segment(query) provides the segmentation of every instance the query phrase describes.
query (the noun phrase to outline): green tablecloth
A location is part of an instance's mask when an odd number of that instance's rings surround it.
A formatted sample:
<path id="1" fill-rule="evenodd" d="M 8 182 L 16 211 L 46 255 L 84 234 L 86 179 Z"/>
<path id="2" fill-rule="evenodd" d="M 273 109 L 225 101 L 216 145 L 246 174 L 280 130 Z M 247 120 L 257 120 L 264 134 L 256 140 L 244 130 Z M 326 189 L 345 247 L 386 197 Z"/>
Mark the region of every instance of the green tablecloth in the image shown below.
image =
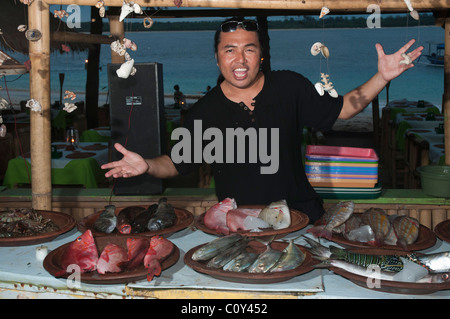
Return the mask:
<path id="1" fill-rule="evenodd" d="M 82 185 L 87 188 L 95 188 L 105 179 L 104 174 L 97 161 L 93 158 L 71 160 L 64 168 L 52 168 L 51 173 L 52 184 L 61 185 Z M 26 170 L 25 161 L 21 156 L 10 160 L 4 178 L 3 185 L 9 188 L 13 188 L 17 184 L 24 184 L 31 183 L 31 165 L 27 159 L 27 167 Z M 29 179 L 27 172 L 27 168 L 30 177 Z"/>
<path id="2" fill-rule="evenodd" d="M 86 130 L 82 132 L 80 139 L 81 142 L 109 142 L 111 138 L 110 136 L 106 136 L 100 135 L 97 131 L 93 130 Z"/>

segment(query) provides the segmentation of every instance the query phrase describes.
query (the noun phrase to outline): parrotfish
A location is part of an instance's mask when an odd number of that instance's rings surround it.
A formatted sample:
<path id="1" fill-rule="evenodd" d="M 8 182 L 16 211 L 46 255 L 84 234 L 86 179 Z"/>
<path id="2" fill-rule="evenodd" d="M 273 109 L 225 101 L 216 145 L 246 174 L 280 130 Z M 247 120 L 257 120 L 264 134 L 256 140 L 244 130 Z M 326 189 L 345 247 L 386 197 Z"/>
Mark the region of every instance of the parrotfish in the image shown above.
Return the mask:
<path id="1" fill-rule="evenodd" d="M 391 223 L 390 223 L 387 215 L 383 209 L 377 208 L 370 208 L 363 213 L 361 217 L 363 223 L 370 226 L 375 234 L 375 239 L 374 246 L 380 246 L 384 244 L 385 240 L 388 236 L 391 229 Z"/>
<path id="2" fill-rule="evenodd" d="M 345 202 L 340 202 L 329 209 L 326 214 L 327 215 L 326 220 L 326 225 L 324 226 L 322 225 L 311 228 L 307 231 L 311 233 L 317 237 L 323 237 L 331 241 L 333 230 L 338 227 L 344 224 L 350 217 L 353 213 L 354 207 L 354 201 L 347 201 Z"/>
<path id="3" fill-rule="evenodd" d="M 407 246 L 413 244 L 417 239 L 419 235 L 420 224 L 419 221 L 411 217 L 405 216 L 398 216 L 392 221 L 392 225 L 394 230 L 397 237 L 397 241 L 396 244 L 402 247 L 407 251 Z"/>

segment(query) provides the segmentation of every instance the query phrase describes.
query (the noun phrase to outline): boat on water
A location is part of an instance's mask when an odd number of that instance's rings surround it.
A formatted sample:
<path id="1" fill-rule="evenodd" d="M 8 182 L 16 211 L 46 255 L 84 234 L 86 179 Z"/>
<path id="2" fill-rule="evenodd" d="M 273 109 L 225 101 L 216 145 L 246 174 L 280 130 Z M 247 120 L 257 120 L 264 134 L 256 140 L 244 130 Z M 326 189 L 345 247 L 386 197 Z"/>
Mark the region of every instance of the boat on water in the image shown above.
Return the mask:
<path id="1" fill-rule="evenodd" d="M 444 47 L 445 49 L 444 43 L 429 43 L 428 54 L 426 55 L 422 55 L 419 59 L 419 63 L 425 64 L 433 66 L 444 66 Z M 422 58 L 426 58 L 427 61 L 423 61 Z"/>

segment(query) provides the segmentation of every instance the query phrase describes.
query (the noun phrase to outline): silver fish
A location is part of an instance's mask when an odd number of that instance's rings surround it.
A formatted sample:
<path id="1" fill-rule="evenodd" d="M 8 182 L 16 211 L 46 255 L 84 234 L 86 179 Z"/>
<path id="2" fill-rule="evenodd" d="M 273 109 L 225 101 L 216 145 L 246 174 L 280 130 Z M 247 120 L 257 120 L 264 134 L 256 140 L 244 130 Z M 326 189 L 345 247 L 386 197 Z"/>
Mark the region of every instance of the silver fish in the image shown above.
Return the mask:
<path id="1" fill-rule="evenodd" d="M 110 233 L 113 232 L 116 227 L 117 223 L 117 218 L 115 214 L 115 208 L 117 208 L 113 205 L 109 205 L 105 206 L 105 210 L 102 212 L 94 223 L 93 226 L 95 230 L 106 233 Z"/>
<path id="2" fill-rule="evenodd" d="M 281 257 L 283 253 L 282 251 L 275 250 L 271 248 L 269 244 L 264 252 L 259 255 L 252 265 L 248 268 L 248 272 L 253 273 L 265 273 L 269 271 L 279 260 Z"/>
<path id="3" fill-rule="evenodd" d="M 257 258 L 258 254 L 250 252 L 243 252 L 238 256 L 234 259 L 227 263 L 223 268 L 223 270 L 229 271 L 240 272 L 246 271 L 248 267 L 250 267 Z"/>
<path id="4" fill-rule="evenodd" d="M 167 203 L 167 198 L 164 197 L 159 200 L 157 209 L 155 213 L 148 222 L 147 228 L 151 231 L 156 231 L 162 229 L 170 227 L 176 222 L 177 217 L 174 209 L 171 205 Z"/>
<path id="5" fill-rule="evenodd" d="M 393 281 L 393 279 L 396 273 L 383 271 L 372 271 L 373 268 L 362 266 L 342 260 L 338 260 L 332 259 L 333 260 L 328 260 L 314 266 L 316 268 L 327 268 L 331 266 L 344 270 L 348 272 L 365 277 L 383 280 Z"/>
<path id="6" fill-rule="evenodd" d="M 209 261 L 207 265 L 207 267 L 216 268 L 221 268 L 225 265 L 230 261 L 238 256 L 247 247 L 248 241 L 247 239 L 238 242 L 232 246 L 228 248 L 211 259 Z"/>
<path id="7" fill-rule="evenodd" d="M 243 240 L 243 238 L 239 233 L 234 233 L 227 236 L 217 238 L 210 242 L 204 245 L 195 251 L 192 256 L 192 259 L 196 261 L 203 260 L 208 260 L 214 257 L 224 250 L 232 246 L 239 241 Z"/>
<path id="8" fill-rule="evenodd" d="M 283 250 L 283 254 L 278 262 L 274 267 L 270 269 L 270 272 L 276 272 L 289 270 L 294 269 L 301 265 L 305 259 L 305 255 L 298 247 L 294 242 L 295 239 L 291 239 L 287 247 Z"/>
<path id="9" fill-rule="evenodd" d="M 450 272 L 450 253 L 448 250 L 447 252 L 443 252 L 439 253 L 429 254 L 418 256 L 417 257 L 418 262 L 422 264 L 428 269 L 430 273 L 437 273 Z"/>

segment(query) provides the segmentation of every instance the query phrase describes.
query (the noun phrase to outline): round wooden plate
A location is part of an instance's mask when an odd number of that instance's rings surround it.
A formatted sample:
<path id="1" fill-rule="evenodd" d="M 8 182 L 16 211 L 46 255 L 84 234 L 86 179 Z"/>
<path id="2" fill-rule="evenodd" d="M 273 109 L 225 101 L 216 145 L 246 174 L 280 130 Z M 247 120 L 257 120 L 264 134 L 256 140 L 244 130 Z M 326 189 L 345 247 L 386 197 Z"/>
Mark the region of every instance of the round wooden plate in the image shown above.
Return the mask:
<path id="1" fill-rule="evenodd" d="M 447 242 L 450 243 L 450 219 L 441 222 L 436 225 L 434 231 L 438 237 L 442 240 Z"/>
<path id="2" fill-rule="evenodd" d="M 305 255 L 305 260 L 301 265 L 294 269 L 280 272 L 258 273 L 238 272 L 226 271 L 222 269 L 218 269 L 207 267 L 208 261 L 195 261 L 191 258 L 194 252 L 205 244 L 201 244 L 191 249 L 184 255 L 184 263 L 196 271 L 224 281 L 254 284 L 264 284 L 282 282 L 308 272 L 314 269 L 314 265 L 320 262 L 314 259 L 304 246 L 297 245 Z M 260 253 L 267 249 L 265 245 L 257 241 L 251 241 L 247 250 L 253 252 Z M 288 244 L 287 242 L 279 242 L 275 241 L 271 243 L 271 248 L 282 251 Z"/>
<path id="3" fill-rule="evenodd" d="M 91 272 L 81 273 L 80 278 L 81 282 L 96 284 L 114 284 L 127 283 L 142 280 L 146 278 L 148 272 L 143 263 L 134 270 L 117 273 L 112 273 L 100 274 L 96 271 Z M 67 243 L 51 251 L 44 260 L 43 265 L 44 267 L 51 275 L 56 276 L 56 274 L 62 270 L 61 263 L 61 259 L 65 251 L 71 243 Z M 128 238 L 140 238 L 137 236 L 129 236 L 125 237 L 121 236 L 104 236 L 100 237 L 94 237 L 97 247 L 99 255 L 100 255 L 106 245 L 110 243 L 118 245 L 126 249 L 126 242 Z M 171 252 L 164 260 L 160 261 L 162 270 L 169 268 L 177 262 L 180 255 L 179 248 L 174 244 Z M 66 274 L 61 277 L 66 278 L 71 274 Z"/>
<path id="4" fill-rule="evenodd" d="M 450 281 L 443 283 L 423 283 L 401 282 L 396 281 L 380 280 L 378 288 L 376 285 L 369 287 L 368 282 L 368 277 L 357 275 L 335 267 L 329 267 L 329 269 L 345 278 L 350 280 L 354 283 L 364 288 L 391 293 L 406 294 L 427 294 L 442 290 L 450 289 Z M 380 255 L 386 255 L 391 254 L 404 255 L 408 253 L 402 250 L 376 249 L 352 249 L 351 251 L 356 253 Z"/>
<path id="5" fill-rule="evenodd" d="M 420 223 L 419 230 L 419 235 L 415 243 L 407 246 L 409 251 L 421 250 L 429 248 L 433 246 L 436 242 L 436 235 L 427 227 L 421 224 Z M 347 239 L 342 235 L 333 233 L 332 236 L 331 241 L 342 245 L 346 247 L 365 248 L 375 248 L 398 249 L 403 249 L 397 245 L 384 245 L 377 247 L 370 245 L 366 243 L 355 241 L 351 241 Z M 315 224 L 315 227 L 321 223 L 318 220 Z"/>
<path id="6" fill-rule="evenodd" d="M 116 229 L 111 233 L 109 234 L 98 231 L 93 228 L 93 225 L 100 215 L 102 211 L 100 211 L 85 217 L 78 224 L 78 228 L 82 233 L 88 229 L 92 230 L 93 236 L 108 236 L 112 235 L 123 236 L 150 236 L 161 235 L 168 236 L 176 232 L 186 228 L 193 222 L 194 218 L 192 214 L 187 210 L 178 208 L 174 208 L 177 218 L 175 225 L 167 228 L 156 231 L 150 231 L 133 234 L 122 234 Z M 120 208 L 116 208 L 116 215 L 118 215 L 122 209 L 126 208 L 124 207 Z M 149 208 L 144 206 L 139 206 L 142 207 Z"/>
<path id="7" fill-rule="evenodd" d="M 290 233 L 297 231 L 306 227 L 309 223 L 309 217 L 305 214 L 299 211 L 294 209 L 290 209 L 291 219 L 291 225 L 287 228 L 276 230 L 271 229 L 263 230 L 260 232 L 242 231 L 238 231 L 238 233 L 245 236 L 254 237 L 277 236 L 274 238 L 281 238 Z M 224 236 L 215 230 L 208 228 L 204 223 L 205 212 L 196 219 L 195 224 L 196 228 L 206 233 L 219 236 Z M 254 205 L 256 206 L 244 205 L 237 208 L 263 208 L 266 206 Z"/>
<path id="8" fill-rule="evenodd" d="M 0 246 L 5 247 L 18 246 L 33 245 L 50 241 L 74 228 L 76 224 L 76 220 L 70 215 L 64 213 L 52 211 L 37 210 L 44 218 L 51 219 L 59 228 L 58 230 L 50 232 L 40 234 L 32 236 L 22 237 L 0 237 Z"/>

